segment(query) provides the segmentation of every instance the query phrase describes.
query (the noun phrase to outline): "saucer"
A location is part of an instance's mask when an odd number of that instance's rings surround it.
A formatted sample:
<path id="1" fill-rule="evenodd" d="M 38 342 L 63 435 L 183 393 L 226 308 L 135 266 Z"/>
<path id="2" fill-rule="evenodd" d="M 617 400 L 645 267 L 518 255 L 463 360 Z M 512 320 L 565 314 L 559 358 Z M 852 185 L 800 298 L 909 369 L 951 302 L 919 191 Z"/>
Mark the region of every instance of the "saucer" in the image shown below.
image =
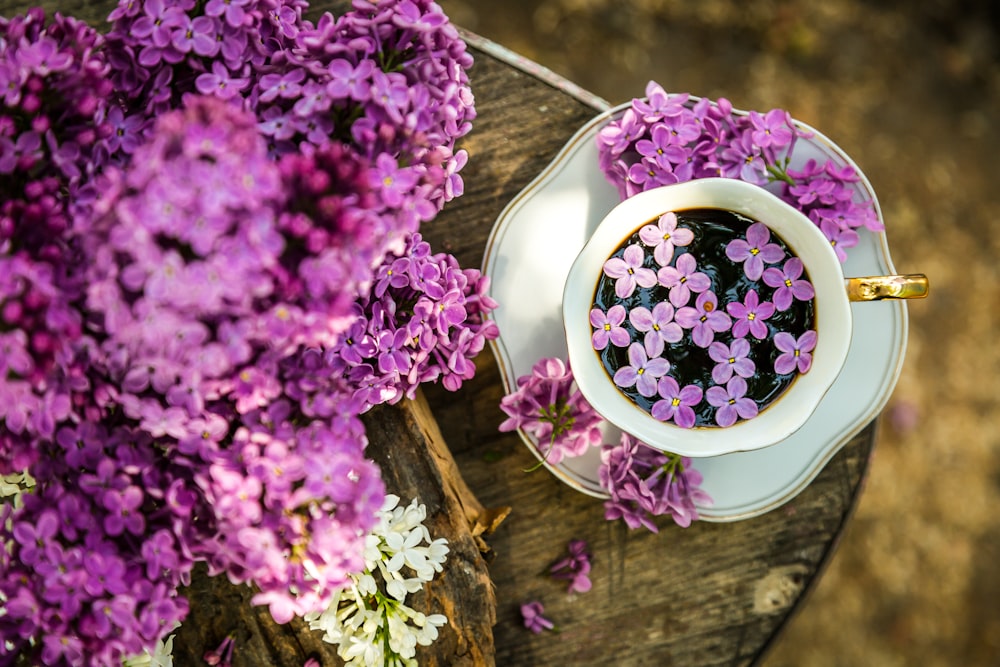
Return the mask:
<path id="1" fill-rule="evenodd" d="M 618 193 L 600 171 L 595 137 L 600 128 L 631 105 L 627 103 L 601 113 L 578 130 L 549 165 L 505 207 L 495 223 L 487 243 L 482 272 L 491 278 L 490 296 L 500 304 L 490 315 L 499 328 L 499 337 L 491 343 L 507 393 L 516 389 L 516 380 L 543 357 L 568 358 L 562 318 L 563 287 L 572 264 L 604 216 L 619 203 Z M 804 426 L 784 440 L 767 448 L 694 459 L 692 465 L 704 475 L 702 487 L 713 499 L 713 505 L 698 508 L 702 520 L 724 522 L 754 517 L 781 506 L 801 492 L 838 450 L 875 418 L 886 404 L 899 377 L 907 339 L 906 303 L 901 300 L 850 304 L 855 324 L 847 360 L 839 377 Z M 860 178 L 854 185 L 859 200 L 870 200 L 881 222 L 879 204 L 867 178 L 843 150 L 815 129 L 795 120 L 795 125 L 810 136 L 797 142 L 790 168 L 799 169 L 810 159 L 852 166 Z M 599 498 L 608 498 L 598 479 L 599 448 L 592 448 L 581 457 L 565 459 L 554 465 L 542 460 L 533 437 L 519 430 L 520 437 L 551 473 L 577 491 Z M 845 275 L 894 275 L 885 233 L 863 231 L 843 266 Z M 620 431 L 605 424 L 605 442 L 617 442 Z"/>

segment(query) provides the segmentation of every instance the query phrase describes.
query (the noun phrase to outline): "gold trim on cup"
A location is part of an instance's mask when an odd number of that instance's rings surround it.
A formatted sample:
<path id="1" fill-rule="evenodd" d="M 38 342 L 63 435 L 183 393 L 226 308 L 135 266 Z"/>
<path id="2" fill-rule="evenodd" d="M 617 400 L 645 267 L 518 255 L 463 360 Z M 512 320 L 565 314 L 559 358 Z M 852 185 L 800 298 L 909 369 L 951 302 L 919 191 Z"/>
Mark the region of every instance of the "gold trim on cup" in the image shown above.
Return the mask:
<path id="1" fill-rule="evenodd" d="M 890 299 L 906 299 L 923 298 L 927 296 L 929 288 L 928 278 L 923 274 L 908 274 L 904 275 L 858 277 L 845 279 L 845 283 L 850 301 L 854 302 Z"/>

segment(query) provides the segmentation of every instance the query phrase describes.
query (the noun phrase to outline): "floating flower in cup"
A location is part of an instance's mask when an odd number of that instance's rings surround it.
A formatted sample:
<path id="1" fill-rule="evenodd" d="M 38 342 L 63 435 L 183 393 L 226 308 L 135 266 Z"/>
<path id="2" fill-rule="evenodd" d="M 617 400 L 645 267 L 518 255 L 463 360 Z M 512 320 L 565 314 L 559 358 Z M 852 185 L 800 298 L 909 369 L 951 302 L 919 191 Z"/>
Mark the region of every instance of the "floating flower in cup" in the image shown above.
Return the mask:
<path id="1" fill-rule="evenodd" d="M 669 297 L 670 303 L 679 308 L 687 304 L 690 299 L 692 293 L 701 293 L 711 288 L 711 280 L 705 273 L 697 271 L 698 261 L 691 252 L 679 256 L 673 266 L 664 266 L 657 273 L 657 279 L 660 284 L 669 289 Z"/>
<path id="2" fill-rule="evenodd" d="M 764 270 L 764 263 L 773 264 L 779 262 L 784 258 L 785 254 L 780 245 L 770 242 L 770 230 L 762 223 L 754 223 L 747 230 L 745 239 L 738 238 L 731 241 L 726 248 L 726 254 L 729 259 L 735 262 L 742 262 L 745 274 L 751 280 L 755 281 L 760 279 Z"/>
<path id="3" fill-rule="evenodd" d="M 630 341 L 630 337 L 627 331 L 621 326 L 624 322 L 626 317 L 626 310 L 622 305 L 618 304 L 608 309 L 607 313 L 599 309 L 593 309 L 590 314 L 590 322 L 595 329 L 592 339 L 595 350 L 603 350 L 610 343 L 620 347 L 627 347 Z"/>
<path id="4" fill-rule="evenodd" d="M 616 294 L 621 298 L 626 298 L 632 294 L 637 286 L 646 287 L 652 287 L 657 281 L 657 275 L 653 270 L 643 266 L 645 255 L 640 245 L 634 244 L 626 248 L 622 256 L 609 258 L 604 264 L 604 272 L 607 276 L 616 279 L 615 288 Z"/>
<path id="5" fill-rule="evenodd" d="M 667 212 L 659 217 L 656 224 L 649 224 L 640 229 L 639 236 L 643 243 L 653 248 L 653 257 L 658 264 L 663 267 L 668 266 L 673 258 L 675 248 L 686 246 L 694 239 L 693 232 L 689 229 L 677 226 L 677 215 L 673 212 Z"/>
<path id="6" fill-rule="evenodd" d="M 727 311 L 735 320 L 732 327 L 732 332 L 735 337 L 740 338 L 745 337 L 748 333 L 759 339 L 765 339 L 768 334 L 768 328 L 765 322 L 776 311 L 773 303 L 766 301 L 761 302 L 757 290 L 750 290 L 742 302 L 732 302 L 726 305 Z"/>
<path id="7" fill-rule="evenodd" d="M 691 330 L 692 339 L 695 345 L 706 349 L 712 342 L 716 333 L 728 331 L 732 325 L 730 316 L 718 308 L 718 299 L 713 291 L 704 291 L 696 300 L 694 307 L 687 306 L 678 310 L 674 319 L 683 327 Z"/>
<path id="8" fill-rule="evenodd" d="M 727 383 L 734 374 L 744 378 L 749 378 L 753 376 L 756 370 L 755 362 L 748 357 L 751 350 L 749 342 L 744 338 L 737 338 L 729 345 L 719 342 L 713 342 L 708 348 L 710 358 L 718 363 L 712 370 L 712 380 L 716 383 L 721 385 Z"/>
<path id="9" fill-rule="evenodd" d="M 664 422 L 672 420 L 679 426 L 683 428 L 690 428 L 694 426 L 696 418 L 693 408 L 701 402 L 703 395 L 703 390 L 699 386 L 691 384 L 681 388 L 673 377 L 661 377 L 657 384 L 657 392 L 661 399 L 652 405 L 651 413 L 654 418 Z"/>
<path id="10" fill-rule="evenodd" d="M 783 353 L 775 359 L 774 369 L 776 373 L 790 373 L 796 370 L 800 373 L 808 372 L 812 362 L 812 351 L 816 346 L 817 334 L 814 330 L 804 332 L 798 339 L 786 332 L 780 332 L 774 336 L 774 346 Z"/>
<path id="11" fill-rule="evenodd" d="M 674 309 L 672 305 L 666 302 L 658 302 L 651 311 L 643 306 L 638 306 L 629 312 L 629 320 L 636 331 L 644 333 L 644 346 L 647 353 L 651 358 L 661 355 L 666 343 L 677 343 L 683 338 L 683 331 L 680 325 L 674 321 Z M 628 332 L 622 329 L 625 334 L 625 343 L 618 346 L 623 347 L 628 345 Z M 603 349 L 595 344 L 595 349 Z"/>
<path id="12" fill-rule="evenodd" d="M 669 362 L 661 357 L 649 358 L 643 345 L 639 343 L 633 343 L 628 350 L 629 365 L 618 369 L 614 376 L 614 381 L 617 386 L 626 388 L 635 386 L 641 395 L 648 397 L 654 396 L 657 391 L 657 379 L 666 374 L 670 368 Z"/>
<path id="13" fill-rule="evenodd" d="M 762 276 L 764 283 L 771 287 L 776 288 L 772 300 L 778 311 L 785 311 L 790 307 L 794 299 L 801 301 L 808 301 L 814 298 L 815 290 L 810 282 L 801 278 L 804 271 L 803 262 L 797 257 L 791 257 L 784 264 L 781 269 L 770 267 L 764 270 Z"/>
<path id="14" fill-rule="evenodd" d="M 723 427 L 730 426 L 736 422 L 737 418 L 750 419 L 758 415 L 758 406 L 754 400 L 746 396 L 748 387 L 745 379 L 739 376 L 734 376 L 726 383 L 725 387 L 719 386 L 710 387 L 705 393 L 705 397 L 709 404 L 717 408 L 715 417 L 718 424 Z"/>

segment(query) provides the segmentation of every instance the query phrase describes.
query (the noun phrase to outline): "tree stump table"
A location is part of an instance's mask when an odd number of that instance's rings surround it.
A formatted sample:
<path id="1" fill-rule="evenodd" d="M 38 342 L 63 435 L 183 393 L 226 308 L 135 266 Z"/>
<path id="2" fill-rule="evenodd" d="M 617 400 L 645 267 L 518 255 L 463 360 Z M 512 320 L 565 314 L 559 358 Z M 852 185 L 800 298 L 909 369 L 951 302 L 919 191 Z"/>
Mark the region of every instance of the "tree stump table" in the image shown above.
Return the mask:
<path id="1" fill-rule="evenodd" d="M 514 433 L 500 433 L 502 380 L 492 355 L 485 351 L 477 360 L 477 375 L 454 394 L 432 384 L 422 391 L 427 403 L 373 410 L 366 418 L 372 443 L 369 453 L 383 468 L 388 487 L 406 500 L 418 489 L 430 507 L 428 527 L 453 536 L 449 560 L 460 564 L 463 575 L 425 593 L 450 615 L 447 635 L 418 655 L 421 664 L 574 665 L 745 665 L 757 663 L 805 598 L 832 555 L 861 491 L 875 440 L 874 421 L 844 445 L 807 488 L 783 506 L 755 518 L 729 523 L 698 522 L 684 530 L 661 518 L 659 534 L 604 521 L 602 501 L 572 490 L 542 468 L 526 473 L 538 462 Z M 464 170 L 465 193 L 420 231 L 435 250 L 452 252 L 463 266 L 480 267 L 489 233 L 503 207 L 550 162 L 568 138 L 607 104 L 540 67 L 474 35 L 464 33 L 476 61 L 470 75 L 478 115 L 472 132 L 461 143 L 471 156 Z M 197 576 L 190 590 L 193 613 L 178 635 L 175 648 L 176 664 L 200 664 L 204 650 L 238 627 L 241 639 L 234 659 L 235 665 L 300 665 L 310 654 L 326 665 L 337 664 L 333 651 L 300 623 L 276 627 L 265 609 L 250 608 L 248 591 Z M 593 555 L 592 591 L 572 596 L 546 573 L 573 538 L 586 540 Z M 2 2 L 0 14 L 8 17 L 36 4 L 102 25 L 114 2 L 45 0 L 40 3 Z M 560 632 L 534 635 L 523 628 L 519 611 L 520 603 L 540 599 Z M 315 2 L 311 12 L 343 12 L 347 2 Z"/>

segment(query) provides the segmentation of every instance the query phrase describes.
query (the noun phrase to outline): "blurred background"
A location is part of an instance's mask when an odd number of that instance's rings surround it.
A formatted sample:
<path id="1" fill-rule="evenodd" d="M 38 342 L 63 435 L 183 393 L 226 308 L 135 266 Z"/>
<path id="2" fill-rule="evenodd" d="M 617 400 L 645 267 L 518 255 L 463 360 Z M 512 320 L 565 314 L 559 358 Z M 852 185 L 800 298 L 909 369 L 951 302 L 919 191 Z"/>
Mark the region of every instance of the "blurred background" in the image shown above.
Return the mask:
<path id="1" fill-rule="evenodd" d="M 883 418 L 865 492 L 828 571 L 765 661 L 767 667 L 801 666 L 998 665 L 1000 658 L 1000 432 L 994 425 L 1000 387 L 997 310 L 1000 306 L 1000 169 L 1000 134 L 994 125 L 1000 118 L 1000 4 L 992 0 L 696 0 L 438 0 L 452 21 L 533 59 L 616 105 L 643 94 L 647 81 L 655 79 L 669 91 L 730 99 L 737 108 L 765 111 L 778 106 L 824 133 L 846 150 L 871 180 L 880 200 L 896 268 L 901 272 L 924 272 L 931 278 L 931 297 L 910 305 L 910 337 L 904 371 Z"/>

